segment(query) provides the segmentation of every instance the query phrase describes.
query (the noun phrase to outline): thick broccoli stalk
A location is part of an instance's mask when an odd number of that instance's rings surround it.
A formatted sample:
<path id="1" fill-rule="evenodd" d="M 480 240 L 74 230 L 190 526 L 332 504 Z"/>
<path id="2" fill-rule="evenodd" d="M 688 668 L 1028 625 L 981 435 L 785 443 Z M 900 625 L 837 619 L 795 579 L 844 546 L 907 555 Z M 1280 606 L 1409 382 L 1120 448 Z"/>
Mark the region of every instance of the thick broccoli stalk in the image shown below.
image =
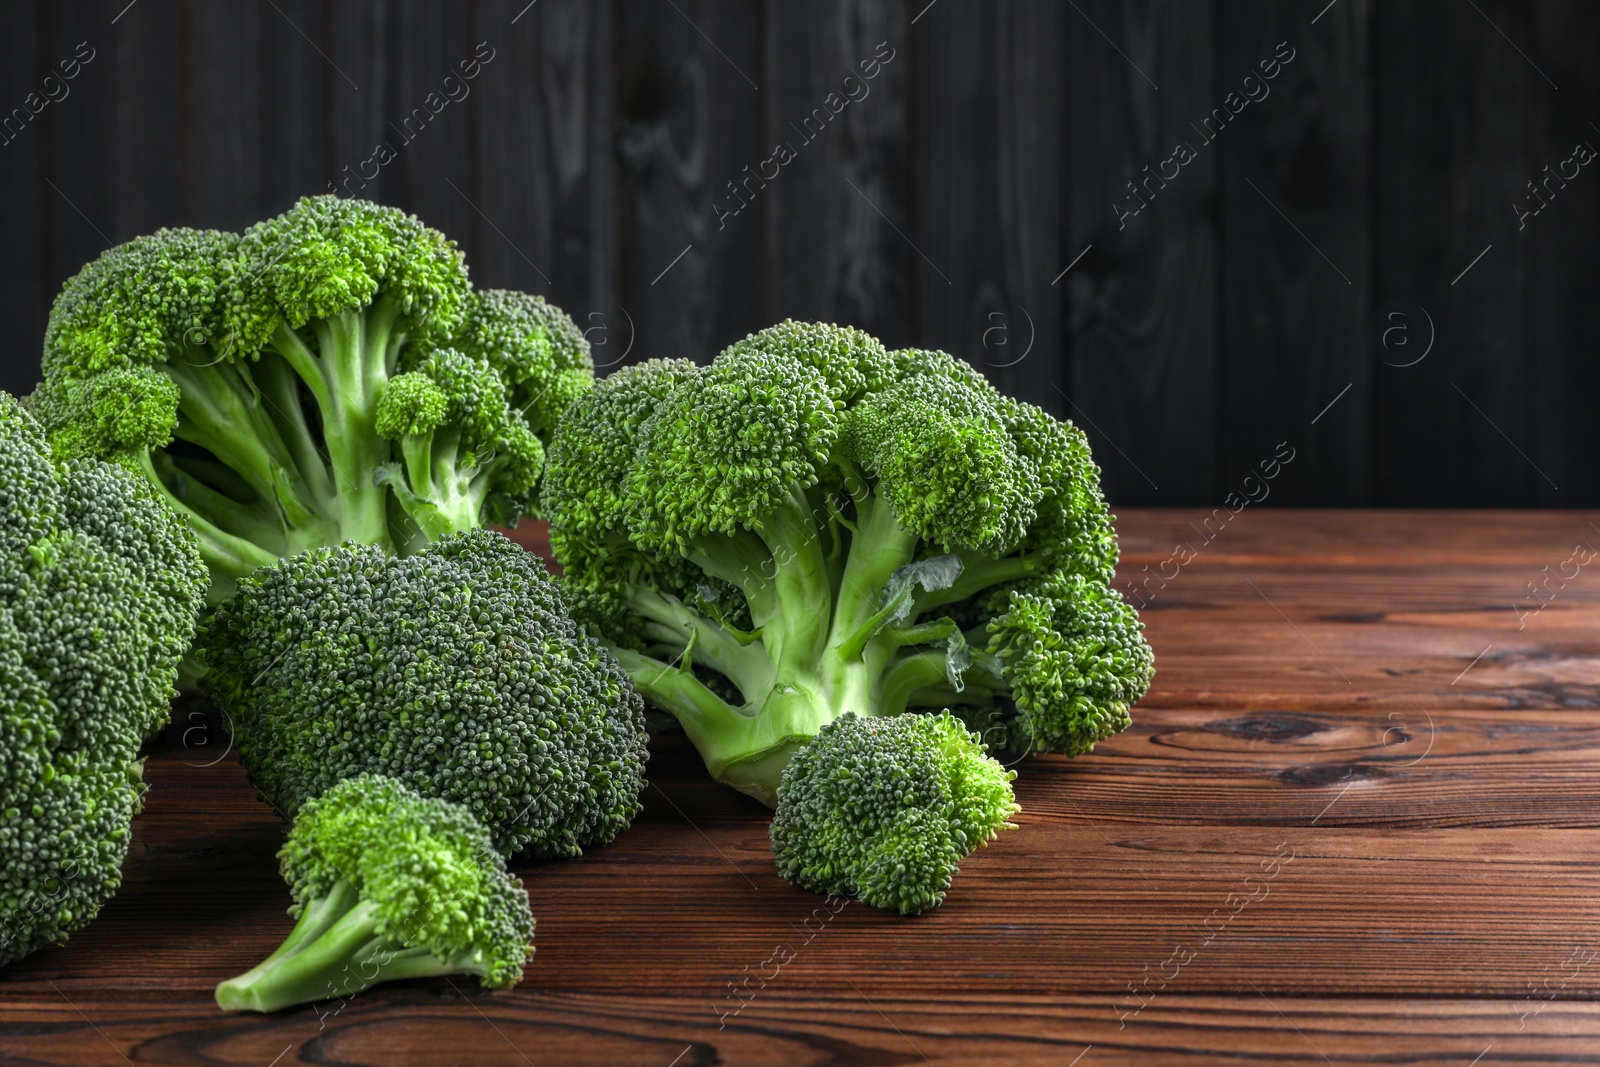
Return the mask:
<path id="1" fill-rule="evenodd" d="M 507 988 L 518 983 L 530 954 L 534 923 L 523 884 L 508 873 L 484 826 L 460 805 L 420 795 L 388 777 L 366 775 L 342 781 L 302 807 L 279 854 L 283 876 L 292 888 L 297 923 L 282 945 L 256 967 L 217 986 L 215 999 L 223 1009 L 270 1012 L 295 1004 L 346 997 L 384 981 L 455 974 L 476 975 L 485 988 Z"/>
<path id="2" fill-rule="evenodd" d="M 144 799 L 140 741 L 166 720 L 176 672 L 203 602 L 207 576 L 192 535 L 139 477 L 125 470 L 86 458 L 58 464 L 37 425 L 15 398 L 0 392 L 0 965 L 17 959 L 87 924 L 118 886 L 133 817 Z"/>
<path id="3" fill-rule="evenodd" d="M 1148 687 L 1153 664 L 1136 615 L 1109 585 L 1116 559 L 1115 537 L 1086 442 L 1076 427 L 1001 394 L 971 367 L 941 352 L 894 352 L 854 328 L 785 322 L 733 345 L 704 368 L 685 361 L 658 361 L 619 371 L 569 408 L 550 446 L 542 499 L 580 618 L 606 640 L 646 698 L 678 718 L 714 777 L 772 805 L 791 759 L 846 711 L 872 717 L 944 708 L 1030 750 L 1080 754 L 1128 723 L 1128 708 Z M 879 734 L 855 734 L 859 744 L 878 744 Z"/>
<path id="4" fill-rule="evenodd" d="M 496 531 L 479 529 L 442 538 L 411 557 L 389 557 L 373 545 L 314 549 L 258 571 L 240 583 L 237 595 L 206 618 L 196 643 L 212 697 L 231 722 L 238 755 L 264 798 L 287 817 L 337 781 L 366 773 L 385 773 L 420 793 L 460 803 L 489 828 L 497 848 L 507 854 L 526 849 L 540 856 L 566 856 L 609 842 L 637 814 L 646 756 L 642 700 L 609 651 L 572 622 L 561 588 L 539 560 Z"/>
<path id="5" fill-rule="evenodd" d="M 777 809 L 770 828 L 772 850 L 781 874 L 792 883 L 819 893 L 856 897 L 873 906 L 911 915 L 941 904 L 962 859 L 1012 825 L 1008 819 L 1019 810 L 1010 784 L 1016 775 L 985 754 L 985 746 L 949 713 L 862 718 L 848 711 L 819 730 L 817 737 L 793 756 L 780 778 Z"/>
<path id="6" fill-rule="evenodd" d="M 530 506 L 551 424 L 592 375 L 581 333 L 555 309 L 539 303 L 539 329 L 525 328 L 527 297 L 472 293 L 462 256 L 445 236 L 395 209 L 360 200 L 314 196 L 240 234 L 168 229 L 110 249 L 65 284 L 51 312 L 45 340 L 44 380 L 30 401 L 60 454 L 116 460 L 140 469 L 194 529 L 212 576 L 211 602 L 220 602 L 249 571 L 305 549 L 351 540 L 405 552 L 453 530 L 513 519 Z M 480 397 L 487 405 L 458 454 L 408 439 L 435 430 L 434 407 L 468 411 Z M 439 392 L 424 404 L 417 385 L 383 408 L 392 380 L 422 374 Z M 538 399 L 522 395 L 527 384 L 559 383 Z M 443 477 L 438 498 L 427 480 L 436 469 Z M 408 484 L 400 472 L 424 474 L 422 484 Z"/>

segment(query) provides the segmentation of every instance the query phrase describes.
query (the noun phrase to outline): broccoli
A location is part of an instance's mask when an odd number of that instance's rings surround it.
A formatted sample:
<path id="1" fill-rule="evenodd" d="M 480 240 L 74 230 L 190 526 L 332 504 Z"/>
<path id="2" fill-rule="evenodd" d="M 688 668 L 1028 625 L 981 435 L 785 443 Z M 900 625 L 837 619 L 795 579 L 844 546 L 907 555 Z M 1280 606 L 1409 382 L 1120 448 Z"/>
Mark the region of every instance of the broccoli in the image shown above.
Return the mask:
<path id="1" fill-rule="evenodd" d="M 318 195 L 239 234 L 171 228 L 111 248 L 65 284 L 53 307 L 45 335 L 44 378 L 30 402 L 60 456 L 112 459 L 138 468 L 194 529 L 212 575 L 211 602 L 218 603 L 249 571 L 305 549 L 353 540 L 405 553 L 451 531 L 512 520 L 535 509 L 545 443 L 561 410 L 593 381 L 587 345 L 571 319 L 536 296 L 473 289 L 455 243 L 396 209 L 360 200 Z"/>
<path id="2" fill-rule="evenodd" d="M 772 805 L 781 803 L 780 781 L 792 757 L 847 711 L 873 717 L 944 709 L 1035 752 L 1082 753 L 1129 723 L 1129 709 L 1151 682 L 1152 658 L 1136 614 L 1111 587 L 1117 544 L 1086 440 L 1075 426 L 1001 394 L 972 367 L 942 352 L 892 351 L 858 329 L 790 321 L 753 334 L 702 367 L 685 360 L 658 360 L 617 371 L 569 407 L 549 446 L 541 499 L 580 621 L 605 640 L 646 698 L 677 717 L 714 777 Z M 900 749 L 902 734 L 848 731 L 854 744 Z"/>
<path id="3" fill-rule="evenodd" d="M 90 458 L 57 463 L 38 426 L 15 398 L 0 392 L 0 965 L 15 960 L 87 924 L 118 887 L 132 820 L 144 798 L 140 741 L 166 719 L 176 672 L 203 602 L 207 576 L 192 535 L 137 475 Z"/>
<path id="4" fill-rule="evenodd" d="M 849 711 L 822 727 L 815 739 L 794 754 L 779 779 L 777 809 L 770 828 L 772 850 L 782 876 L 795 884 L 825 894 L 856 897 L 873 906 L 909 914 L 940 905 L 962 858 L 997 835 L 999 830 L 1016 828 L 1007 819 L 1018 810 L 1010 784 L 1016 775 L 996 762 L 959 720 L 946 713 L 861 718 Z"/>
<path id="5" fill-rule="evenodd" d="M 295 1004 L 346 996 L 390 980 L 453 974 L 475 974 L 486 988 L 507 988 L 519 982 L 529 956 L 534 923 L 523 884 L 507 872 L 484 827 L 461 805 L 422 796 L 386 776 L 366 775 L 342 781 L 302 806 L 279 855 L 282 873 L 293 891 L 295 926 L 281 946 L 254 968 L 217 986 L 216 1001 L 224 1009 L 269 1012 Z"/>
<path id="6" fill-rule="evenodd" d="M 373 545 L 316 548 L 260 570 L 240 582 L 236 595 L 203 620 L 196 643 L 212 698 L 231 723 L 239 757 L 261 795 L 287 819 L 336 781 L 366 773 L 386 774 L 417 792 L 461 804 L 488 827 L 499 850 L 560 857 L 611 841 L 637 814 L 646 752 L 641 698 L 610 653 L 570 619 L 561 587 L 535 556 L 493 530 L 479 529 L 442 537 L 411 557 L 390 557 Z"/>

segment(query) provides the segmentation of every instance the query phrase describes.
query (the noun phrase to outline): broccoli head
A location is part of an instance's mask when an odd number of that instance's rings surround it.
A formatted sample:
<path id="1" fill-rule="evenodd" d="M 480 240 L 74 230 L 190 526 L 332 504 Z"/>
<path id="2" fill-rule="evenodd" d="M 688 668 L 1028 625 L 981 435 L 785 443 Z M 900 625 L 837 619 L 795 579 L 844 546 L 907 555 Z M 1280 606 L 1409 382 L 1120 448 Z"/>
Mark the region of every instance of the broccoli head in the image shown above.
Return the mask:
<path id="1" fill-rule="evenodd" d="M 118 460 L 140 470 L 197 533 L 218 603 L 248 571 L 309 548 L 354 540 L 405 553 L 450 531 L 511 520 L 534 509 L 545 444 L 561 410 L 593 381 L 584 337 L 563 313 L 533 296 L 471 289 L 463 257 L 449 239 L 399 210 L 360 200 L 318 195 L 238 234 L 170 228 L 111 248 L 65 284 L 52 309 L 45 337 L 44 380 L 29 401 L 60 455 Z"/>
<path id="2" fill-rule="evenodd" d="M 176 673 L 203 602 L 207 576 L 192 535 L 140 478 L 124 469 L 86 458 L 58 464 L 36 423 L 15 398 L 0 393 L 0 965 L 18 958 L 87 924 L 118 886 L 132 818 L 141 805 L 144 787 L 138 751 L 142 740 L 166 719 Z"/>
<path id="3" fill-rule="evenodd" d="M 223 1009 L 271 1012 L 294 1004 L 345 997 L 387 980 L 471 973 L 487 988 L 507 988 L 518 983 L 530 954 L 534 923 L 523 884 L 508 872 L 485 827 L 461 805 L 420 795 L 391 779 L 376 774 L 343 780 L 301 807 L 279 856 L 282 872 L 293 893 L 296 924 L 282 945 L 256 967 L 217 986 L 216 1000 Z"/>
<path id="4" fill-rule="evenodd" d="M 961 860 L 1005 829 L 1014 829 L 1008 818 L 1019 810 L 1010 784 L 1016 775 L 985 754 L 985 747 L 960 721 L 947 713 L 862 718 L 850 711 L 821 728 L 816 738 L 791 757 L 780 778 L 777 809 L 770 827 L 772 850 L 782 876 L 796 885 L 824 894 L 856 897 L 870 905 L 911 915 L 941 903 Z"/>
<path id="5" fill-rule="evenodd" d="M 1086 439 L 1074 425 L 1002 394 L 971 366 L 946 354 L 922 350 L 888 351 L 871 336 L 849 327 L 785 322 L 733 344 L 706 366 L 666 359 L 620 371 L 571 405 L 549 445 L 541 497 L 581 622 L 605 639 L 647 699 L 678 718 L 714 777 L 773 805 L 789 759 L 846 711 L 869 717 L 944 709 L 1025 750 L 1079 754 L 1128 724 L 1128 710 L 1152 680 L 1152 658 L 1136 614 L 1110 585 L 1117 554 L 1115 535 Z"/>
<path id="6" fill-rule="evenodd" d="M 385 774 L 420 793 L 461 804 L 488 827 L 498 849 L 561 857 L 610 841 L 637 814 L 646 754 L 641 698 L 610 652 L 571 621 L 560 585 L 537 558 L 495 531 L 480 529 L 443 537 L 409 558 L 388 556 L 373 545 L 313 549 L 257 571 L 240 583 L 236 595 L 206 618 L 196 645 L 213 699 L 231 722 L 239 756 L 264 799 L 288 819 L 336 781 L 366 773 Z"/>

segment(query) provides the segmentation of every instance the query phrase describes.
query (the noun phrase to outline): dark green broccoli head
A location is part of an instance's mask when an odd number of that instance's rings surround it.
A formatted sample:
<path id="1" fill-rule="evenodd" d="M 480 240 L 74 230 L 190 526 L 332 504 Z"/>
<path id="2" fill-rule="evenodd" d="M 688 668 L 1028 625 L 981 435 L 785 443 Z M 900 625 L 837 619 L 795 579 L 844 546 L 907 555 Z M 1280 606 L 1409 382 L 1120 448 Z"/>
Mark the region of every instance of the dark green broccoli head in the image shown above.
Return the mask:
<path id="1" fill-rule="evenodd" d="M 910 915 L 941 904 L 962 859 L 1006 829 L 1015 828 L 1008 819 L 1019 810 L 1010 784 L 1016 775 L 985 754 L 985 748 L 958 719 L 946 713 L 867 717 L 847 713 L 826 726 L 791 758 L 781 777 L 771 831 L 772 850 L 781 874 L 794 884 L 821 893 L 856 897 L 874 906 Z"/>
<path id="2" fill-rule="evenodd" d="M 88 923 L 119 883 L 131 819 L 144 794 L 137 752 L 143 738 L 165 721 L 176 672 L 203 600 L 206 578 L 192 535 L 135 474 L 95 460 L 56 464 L 38 427 L 14 398 L 0 393 L 0 964 L 19 957 Z"/>
<path id="3" fill-rule="evenodd" d="M 297 925 L 281 947 L 256 968 L 217 986 L 216 999 L 224 1009 L 271 1011 L 297 1003 L 343 997 L 384 981 L 433 975 L 472 974 L 487 988 L 507 988 L 519 982 L 530 954 L 534 923 L 523 884 L 508 872 L 485 827 L 462 805 L 420 795 L 388 777 L 365 775 L 343 780 L 301 807 L 279 856 L 283 875 L 292 889 Z"/>
<path id="4" fill-rule="evenodd" d="M 393 558 L 368 545 L 316 549 L 257 572 L 204 625 L 197 646 L 210 670 L 207 683 L 233 724 L 239 755 L 265 799 L 287 817 L 338 780 L 365 773 L 387 774 L 415 790 L 462 804 L 489 827 L 501 851 L 565 856 L 610 841 L 636 815 L 645 755 L 641 700 L 609 652 L 570 620 L 561 587 L 538 558 L 492 530 L 446 536 L 410 558 Z"/>

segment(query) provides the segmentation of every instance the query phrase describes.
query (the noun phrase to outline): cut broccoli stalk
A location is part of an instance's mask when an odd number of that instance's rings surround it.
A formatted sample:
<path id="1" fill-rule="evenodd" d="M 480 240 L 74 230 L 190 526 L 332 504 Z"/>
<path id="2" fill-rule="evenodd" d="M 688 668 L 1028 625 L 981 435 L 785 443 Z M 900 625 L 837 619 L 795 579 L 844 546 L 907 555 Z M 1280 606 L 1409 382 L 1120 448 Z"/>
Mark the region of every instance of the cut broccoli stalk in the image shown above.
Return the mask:
<path id="1" fill-rule="evenodd" d="M 475 975 L 486 988 L 513 986 L 520 978 L 530 952 L 533 923 L 522 883 L 507 873 L 486 829 L 465 808 L 440 799 L 426 799 L 389 778 L 368 774 L 343 781 L 301 809 L 280 856 L 284 873 L 294 890 L 300 917 L 284 942 L 260 964 L 216 987 L 216 1000 L 223 1009 L 268 1012 L 297 1004 L 346 997 L 384 981 L 454 974 Z"/>

